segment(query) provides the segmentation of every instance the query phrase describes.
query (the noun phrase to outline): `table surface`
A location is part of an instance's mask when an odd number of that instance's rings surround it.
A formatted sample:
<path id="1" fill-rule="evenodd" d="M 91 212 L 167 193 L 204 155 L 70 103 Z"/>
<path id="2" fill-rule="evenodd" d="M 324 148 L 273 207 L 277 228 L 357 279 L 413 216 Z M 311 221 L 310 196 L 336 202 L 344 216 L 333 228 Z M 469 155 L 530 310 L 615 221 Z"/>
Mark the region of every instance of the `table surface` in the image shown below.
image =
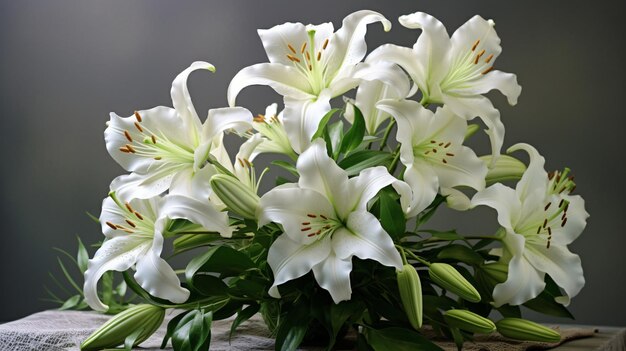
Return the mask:
<path id="1" fill-rule="evenodd" d="M 44 311 L 18 320 L 0 325 L 0 351 L 25 350 L 79 350 L 80 343 L 92 332 L 110 317 L 93 312 L 63 311 Z M 230 341 L 228 337 L 231 320 L 215 321 L 212 327 L 212 337 L 211 350 L 274 350 L 274 343 L 260 317 L 256 316 L 239 327 L 236 335 Z M 586 331 L 590 336 L 593 329 L 598 331 L 591 337 L 569 341 L 562 345 L 550 349 L 560 351 L 598 350 L 609 351 L 626 350 L 626 328 L 620 327 L 606 327 L 571 325 L 559 325 L 564 335 L 575 328 L 584 334 Z M 464 349 L 469 351 L 476 350 L 490 351 L 509 350 L 526 350 L 529 346 L 545 348 L 551 345 L 544 345 L 516 342 L 492 342 L 499 337 L 494 334 L 491 342 L 466 343 Z M 168 313 L 162 327 L 151 337 L 142 344 L 141 351 L 158 350 L 165 331 L 168 320 L 178 313 Z M 452 344 L 441 341 L 440 345 L 446 350 L 457 350 Z M 307 348 L 302 350 L 318 350 L 313 348 Z"/>

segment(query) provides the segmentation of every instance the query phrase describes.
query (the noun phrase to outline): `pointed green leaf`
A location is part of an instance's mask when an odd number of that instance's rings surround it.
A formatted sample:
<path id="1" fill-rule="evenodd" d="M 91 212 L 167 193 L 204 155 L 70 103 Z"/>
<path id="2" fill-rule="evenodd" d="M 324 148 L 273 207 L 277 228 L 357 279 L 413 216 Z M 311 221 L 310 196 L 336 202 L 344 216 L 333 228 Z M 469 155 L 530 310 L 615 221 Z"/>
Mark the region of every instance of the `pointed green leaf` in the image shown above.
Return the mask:
<path id="1" fill-rule="evenodd" d="M 366 128 L 364 118 L 361 111 L 356 106 L 352 105 L 354 109 L 354 119 L 353 123 L 351 127 L 346 133 L 341 143 L 341 147 L 340 149 L 341 153 L 346 154 L 360 146 L 363 140 L 365 133 Z"/>

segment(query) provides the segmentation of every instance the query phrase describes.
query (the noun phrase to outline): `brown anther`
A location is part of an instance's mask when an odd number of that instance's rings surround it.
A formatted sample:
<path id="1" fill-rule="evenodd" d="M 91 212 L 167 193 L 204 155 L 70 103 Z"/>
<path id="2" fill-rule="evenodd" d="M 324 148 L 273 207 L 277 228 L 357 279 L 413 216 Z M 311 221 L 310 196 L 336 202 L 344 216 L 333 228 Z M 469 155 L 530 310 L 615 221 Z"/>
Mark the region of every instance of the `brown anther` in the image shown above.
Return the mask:
<path id="1" fill-rule="evenodd" d="M 322 51 L 318 52 L 317 57 L 317 61 L 320 61 L 321 57 L 321 52 Z"/>
<path id="2" fill-rule="evenodd" d="M 435 153 L 437 153 L 437 149 L 433 148 L 432 151 Z"/>
<path id="3" fill-rule="evenodd" d="M 116 226 L 116 229 L 124 229 L 124 227 L 120 225 L 116 225 L 118 224 L 114 225 Z"/>
<path id="4" fill-rule="evenodd" d="M 324 50 L 327 48 L 329 41 L 328 37 L 324 42 L 322 48 Z"/>
<path id="5" fill-rule="evenodd" d="M 434 143 L 433 144 L 437 142 L 435 140 L 431 140 L 430 143 Z"/>
<path id="6" fill-rule="evenodd" d="M 491 54 L 486 58 L 485 63 L 489 63 L 493 58 L 493 56 L 495 55 Z"/>
<path id="7" fill-rule="evenodd" d="M 242 159 L 238 158 L 237 159 L 237 160 L 239 163 L 241 167 L 245 167 L 244 163 L 243 163 Z"/>
<path id="8" fill-rule="evenodd" d="M 139 132 L 143 133 L 143 129 L 138 122 L 135 122 L 134 124 L 136 128 Z"/>
<path id="9" fill-rule="evenodd" d="M 123 231 L 129 234 L 133 234 L 135 232 L 129 229 L 124 229 Z"/>
<path id="10" fill-rule="evenodd" d="M 302 225 L 310 225 L 310 222 L 302 222 Z"/>
<path id="11" fill-rule="evenodd" d="M 120 151 L 125 153 L 129 153 L 132 152 L 124 147 L 118 149 L 120 150 Z"/>
<path id="12" fill-rule="evenodd" d="M 565 211 L 563 212 L 567 212 L 567 211 L 569 207 L 569 201 L 565 206 L 563 210 Z"/>
<path id="13" fill-rule="evenodd" d="M 139 220 L 143 220 L 144 219 L 142 215 L 139 212 L 135 211 L 134 210 L 134 214 Z"/>
<path id="14" fill-rule="evenodd" d="M 316 233 L 311 233 L 306 235 L 308 236 L 306 237 L 312 237 L 316 235 Z"/>
<path id="15" fill-rule="evenodd" d="M 134 212 L 133 208 L 131 206 L 127 201 L 125 204 L 125 206 L 128 210 L 128 211 L 132 213 L 133 212 Z"/>
<path id="16" fill-rule="evenodd" d="M 548 229 L 549 236 L 553 235 L 552 234 L 551 227 L 546 228 Z"/>
<path id="17" fill-rule="evenodd" d="M 472 51 L 476 51 L 475 50 L 479 44 L 480 42 L 480 40 L 476 40 L 473 45 L 471 49 Z"/>
<path id="18" fill-rule="evenodd" d="M 134 113 L 135 119 L 136 117 L 137 122 L 141 123 L 142 122 L 142 118 L 140 114 L 136 111 Z"/>
<path id="19" fill-rule="evenodd" d="M 312 65 L 309 64 L 308 67 L 309 70 L 312 71 Z"/>
<path id="20" fill-rule="evenodd" d="M 311 58 L 309 53 L 308 50 L 305 54 L 305 56 L 307 60 L 307 61 L 311 61 Z"/>
<path id="21" fill-rule="evenodd" d="M 445 147 L 443 148 L 448 148 L 451 144 L 451 142 L 449 142 L 443 146 Z"/>
<path id="22" fill-rule="evenodd" d="M 567 221 L 567 218 L 566 218 L 562 221 L 561 226 L 562 227 L 564 227 Z"/>
<path id="23" fill-rule="evenodd" d="M 540 234 L 542 228 L 541 225 L 540 225 L 537 230 L 537 233 L 535 234 Z"/>
<path id="24" fill-rule="evenodd" d="M 560 201 L 558 207 L 561 207 L 563 205 L 564 201 L 564 199 L 560 199 L 562 200 Z"/>
<path id="25" fill-rule="evenodd" d="M 567 214 L 566 215 L 565 211 L 561 217 L 561 220 L 564 220 L 566 218 Z"/>
<path id="26" fill-rule="evenodd" d="M 439 146 L 443 146 L 444 143 L 442 142 L 437 145 Z"/>
<path id="27" fill-rule="evenodd" d="M 289 44 L 287 45 L 290 51 L 295 54 L 297 53 L 296 51 L 291 44 Z"/>
<path id="28" fill-rule="evenodd" d="M 553 176 L 554 178 L 555 172 L 551 172 L 549 173 L 548 174 L 548 179 L 551 180 L 552 180 Z"/>
<path id="29" fill-rule="evenodd" d="M 289 54 L 287 54 L 288 59 L 294 62 L 300 63 L 301 61 L 300 59 L 296 57 Z"/>
<path id="30" fill-rule="evenodd" d="M 258 116 L 253 117 L 253 120 L 256 122 L 264 122 L 265 120 L 265 119 L 264 115 L 260 114 L 256 115 Z"/>
<path id="31" fill-rule="evenodd" d="M 576 189 L 576 185 L 575 185 L 569 190 L 569 193 L 575 192 L 573 191 Z"/>
<path id="32" fill-rule="evenodd" d="M 155 135 L 151 135 L 151 139 L 153 144 L 156 144 L 157 142 L 156 136 Z"/>
<path id="33" fill-rule="evenodd" d="M 446 153 L 446 156 L 453 157 L 456 155 L 452 153 Z"/>
<path id="34" fill-rule="evenodd" d="M 569 176 L 568 179 L 569 181 L 573 181 L 575 177 L 573 176 Z"/>
<path id="35" fill-rule="evenodd" d="M 553 203 L 549 202 L 544 208 L 544 211 L 547 211 L 551 205 Z"/>
<path id="36" fill-rule="evenodd" d="M 133 142 L 133 140 L 130 134 L 126 129 L 124 132 L 124 134 L 126 138 L 129 142 Z"/>
<path id="37" fill-rule="evenodd" d="M 317 216 L 313 214 L 308 214 L 306 215 L 310 218 L 317 218 Z"/>
<path id="38" fill-rule="evenodd" d="M 127 219 L 126 222 L 127 223 L 132 227 L 135 228 L 136 226 L 133 222 Z"/>
<path id="39" fill-rule="evenodd" d="M 563 187 L 559 190 L 558 194 L 561 194 L 566 188 L 567 187 Z"/>
<path id="40" fill-rule="evenodd" d="M 445 165 L 446 164 L 448 163 L 446 159 L 442 159 L 442 161 Z"/>
<path id="41" fill-rule="evenodd" d="M 131 145 L 127 144 L 125 145 L 128 150 L 132 153 L 136 153 L 136 151 Z"/>
<path id="42" fill-rule="evenodd" d="M 315 232 L 315 235 L 320 235 L 321 234 L 321 230 L 317 230 L 319 231 Z"/>
<path id="43" fill-rule="evenodd" d="M 490 67 L 480 73 L 484 75 L 488 73 L 492 70 L 493 70 L 494 67 L 492 66 Z"/>
<path id="44" fill-rule="evenodd" d="M 114 230 L 117 230 L 117 228 L 113 223 L 106 221 L 108 222 L 105 222 L 107 226 L 108 226 Z"/>
<path id="45" fill-rule="evenodd" d="M 325 220 L 329 219 L 324 215 L 320 214 L 320 217 Z"/>
<path id="46" fill-rule="evenodd" d="M 301 230 L 302 232 L 311 230 L 311 227 L 303 227 L 305 228 L 301 228 Z"/>
<path id="47" fill-rule="evenodd" d="M 423 154 L 427 155 L 432 151 L 430 150 L 428 150 Z"/>
<path id="48" fill-rule="evenodd" d="M 546 228 L 547 224 L 547 219 L 548 218 L 544 219 L 543 228 Z"/>
<path id="49" fill-rule="evenodd" d="M 159 156 L 158 156 L 153 158 L 156 160 L 160 160 L 163 158 Z"/>
<path id="50" fill-rule="evenodd" d="M 550 247 L 550 245 L 551 243 L 549 239 L 547 242 L 547 244 L 546 248 L 549 249 Z"/>
<path id="51" fill-rule="evenodd" d="M 560 182 L 561 178 L 561 174 L 559 173 L 557 173 L 556 181 L 557 183 Z"/>
<path id="52" fill-rule="evenodd" d="M 243 160 L 247 167 L 251 168 L 252 167 L 252 163 L 247 159 L 243 159 Z"/>
<path id="53" fill-rule="evenodd" d="M 479 58 L 483 56 L 485 53 L 485 49 L 484 49 L 480 51 L 477 55 Z"/>
<path id="54" fill-rule="evenodd" d="M 474 64 L 478 64 L 478 62 L 480 58 L 481 57 L 477 55 L 474 60 Z"/>
<path id="55" fill-rule="evenodd" d="M 326 225 L 322 228 L 327 229 L 331 229 L 331 225 Z"/>
<path id="56" fill-rule="evenodd" d="M 301 48 L 300 52 L 303 53 L 304 53 L 304 50 L 305 52 L 307 46 L 307 42 L 304 42 L 301 47 Z"/>

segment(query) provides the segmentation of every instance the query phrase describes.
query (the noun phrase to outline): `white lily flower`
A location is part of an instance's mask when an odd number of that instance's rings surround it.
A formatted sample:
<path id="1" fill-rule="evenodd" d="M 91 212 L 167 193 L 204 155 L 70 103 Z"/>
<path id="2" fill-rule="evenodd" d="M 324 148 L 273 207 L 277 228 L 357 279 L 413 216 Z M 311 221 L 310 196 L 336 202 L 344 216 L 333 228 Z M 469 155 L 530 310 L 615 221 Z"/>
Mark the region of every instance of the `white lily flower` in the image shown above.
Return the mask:
<path id="1" fill-rule="evenodd" d="M 113 192 L 103 203 L 100 221 L 106 239 L 89 262 L 85 277 L 84 289 L 85 301 L 95 310 L 105 311 L 108 307 L 100 301 L 97 291 L 97 283 L 104 273 L 111 270 L 122 272 L 134 267 L 136 281 L 153 296 L 177 303 L 185 302 L 190 292 L 180 286 L 180 281 L 172 268 L 160 257 L 164 240 L 163 234 L 173 219 L 182 218 L 203 226 L 206 230 L 219 232 L 223 237 L 230 237 L 233 230 L 229 227 L 227 214 L 216 209 L 208 202 L 203 202 L 180 195 L 170 195 L 145 199 L 135 199 L 123 203 Z"/>
<path id="2" fill-rule="evenodd" d="M 387 99 L 399 99 L 406 98 L 410 93 L 409 89 L 410 85 L 408 78 L 396 65 L 389 67 L 390 70 L 399 70 L 396 74 L 400 77 L 404 77 L 408 81 L 400 87 L 407 89 L 402 91 L 395 87 L 392 87 L 382 81 L 365 81 L 360 84 L 357 90 L 355 99 L 351 103 L 358 107 L 362 114 L 365 122 L 366 130 L 369 135 L 375 135 L 378 128 L 381 124 L 391 117 L 388 113 L 376 108 L 376 104 L 380 101 Z M 354 109 L 347 107 L 344 116 L 351 124 L 354 120 Z"/>
<path id="3" fill-rule="evenodd" d="M 477 190 L 484 190 L 487 167 L 470 148 L 462 145 L 467 128 L 467 122 L 455 114 L 446 106 L 437 109 L 435 113 L 425 108 L 419 103 L 409 100 L 385 100 L 377 103 L 378 108 L 388 113 L 396 119 L 398 127 L 396 138 L 401 145 L 400 152 L 400 160 L 407 167 L 404 176 L 404 180 L 413 190 L 413 199 L 414 203 L 410 216 L 416 215 L 428 206 L 435 198 L 440 188 L 442 194 L 451 196 L 451 204 L 470 203 L 461 199 L 466 198 L 464 194 L 452 188 L 459 186 L 468 186 Z M 464 207 L 459 205 L 453 207 L 460 209 Z"/>
<path id="4" fill-rule="evenodd" d="M 297 155 L 294 151 L 289 140 L 288 135 L 285 129 L 283 116 L 283 112 L 278 113 L 276 102 L 267 107 L 264 115 L 258 114 L 253 120 L 252 126 L 254 130 L 261 134 L 263 136 L 263 140 L 255 149 L 252 154 L 252 158 L 262 153 L 277 153 L 287 155 L 293 159 L 297 159 Z"/>
<path id="5" fill-rule="evenodd" d="M 111 187 L 122 198 L 150 198 L 158 195 L 169 189 L 170 192 L 207 199 L 210 194 L 209 179 L 216 171 L 214 167 L 207 164 L 208 157 L 215 154 L 223 147 L 222 140 L 224 131 L 231 129 L 242 132 L 250 127 L 252 116 L 248 110 L 240 107 L 213 109 L 209 111 L 206 121 L 202 124 L 192 103 L 187 87 L 187 79 L 190 73 L 199 69 L 214 71 L 214 66 L 205 62 L 194 62 L 191 66 L 179 74 L 173 81 L 171 93 L 174 108 L 160 106 L 148 110 L 136 111 L 133 116 L 122 118 L 112 112 L 105 134 L 106 146 L 110 154 L 123 168 L 132 173 L 118 177 L 112 182 Z"/>
<path id="6" fill-rule="evenodd" d="M 361 62 L 366 53 L 365 38 L 367 24 L 381 22 L 386 32 L 392 25 L 387 19 L 377 12 L 363 10 L 348 15 L 343 21 L 342 27 L 335 32 L 332 23 L 305 26 L 301 23 L 286 23 L 258 32 L 270 62 L 257 64 L 244 68 L 233 78 L 228 89 L 228 100 L 230 105 L 234 106 L 237 95 L 244 88 L 251 85 L 268 85 L 285 98 L 284 122 L 287 134 L 296 153 L 301 153 L 308 147 L 321 119 L 330 109 L 329 100 L 354 88 L 363 80 L 384 80 L 397 89 L 404 89 L 402 79 L 383 65 L 370 64 Z"/>
<path id="7" fill-rule="evenodd" d="M 574 185 L 570 177 L 563 173 L 549 174 L 544 170 L 545 159 L 529 144 L 516 144 L 507 151 L 525 150 L 530 155 L 530 164 L 515 189 L 499 184 L 495 184 L 476 194 L 472 200 L 473 206 L 484 205 L 494 208 L 498 213 L 498 222 L 505 229 L 506 234 L 503 239 L 504 249 L 494 251 L 502 255 L 501 260 L 508 263 L 508 277 L 504 283 L 496 285 L 493 294 L 495 305 L 500 306 L 504 304 L 519 305 L 539 295 L 545 288 L 544 278 L 547 273 L 565 292 L 565 296 L 555 298 L 558 302 L 568 306 L 571 297 L 575 296 L 585 284 L 580 258 L 568 250 L 567 246 L 581 234 L 586 225 L 588 214 L 585 210 L 584 201 L 579 195 L 571 195 Z"/>
<path id="8" fill-rule="evenodd" d="M 384 187 L 392 185 L 402 194 L 411 193 L 407 185 L 391 176 L 385 167 L 370 168 L 362 171 L 359 176 L 351 178 L 327 155 L 324 140 L 318 139 L 298 158 L 297 167 L 300 177 L 298 184 L 288 184 L 271 190 L 261 198 L 259 209 L 259 226 L 272 222 L 280 223 L 284 230 L 269 249 L 268 262 L 274 273 L 274 282 L 268 293 L 274 297 L 280 297 L 277 286 L 304 275 L 312 270 L 317 282 L 330 293 L 335 303 L 351 298 L 350 276 L 353 255 L 363 259 L 372 259 L 384 265 L 401 269 L 402 261 L 391 238 L 385 231 L 375 216 L 367 211 L 367 203 Z"/>
<path id="9" fill-rule="evenodd" d="M 387 61 L 396 63 L 405 69 L 419 88 L 426 103 L 435 103 L 447 105 L 458 115 L 468 120 L 478 116 L 484 121 L 488 128 L 487 132 L 490 138 L 494 157 L 500 154 L 504 136 L 504 126 L 500 119 L 500 113 L 483 94 L 493 89 L 499 90 L 507 97 L 509 104 L 516 105 L 521 89 L 514 74 L 506 73 L 493 69 L 493 64 L 501 52 L 500 40 L 495 31 L 493 21 L 484 19 L 477 14 L 456 30 L 451 38 L 442 23 L 426 13 L 419 12 L 399 17 L 400 24 L 408 28 L 415 29 L 420 28 L 422 32 L 412 49 L 389 44 L 380 47 L 370 54 L 368 61 Z"/>

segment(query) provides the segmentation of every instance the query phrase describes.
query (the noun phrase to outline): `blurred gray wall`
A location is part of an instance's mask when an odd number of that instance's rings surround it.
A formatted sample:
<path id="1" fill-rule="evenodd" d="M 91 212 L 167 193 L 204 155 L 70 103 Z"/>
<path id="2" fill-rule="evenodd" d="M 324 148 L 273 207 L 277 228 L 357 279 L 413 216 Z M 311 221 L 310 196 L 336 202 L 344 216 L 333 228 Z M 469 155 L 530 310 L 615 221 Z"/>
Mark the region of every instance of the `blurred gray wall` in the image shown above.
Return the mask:
<path id="1" fill-rule="evenodd" d="M 370 26 L 368 37 L 370 48 L 388 42 L 412 46 L 419 32 L 404 29 L 395 21 L 399 15 L 423 10 L 441 19 L 451 32 L 476 13 L 495 20 L 504 50 L 496 65 L 499 69 L 517 74 L 523 90 L 518 106 L 510 108 L 502 96 L 491 93 L 507 127 L 505 146 L 522 141 L 533 143 L 547 158 L 549 169 L 572 168 L 591 215 L 585 234 L 570 247 L 582 257 L 588 285 L 570 305 L 580 324 L 626 325 L 625 279 L 626 249 L 624 192 L 625 72 L 624 1 L 543 1 L 307 1 L 136 1 L 34 0 L 0 1 L 0 282 L 0 321 L 8 321 L 52 306 L 38 299 L 45 296 L 42 284 L 53 285 L 46 275 L 49 270 L 57 273 L 54 246 L 74 251 L 76 234 L 89 244 L 102 239 L 98 228 L 85 214 L 85 210 L 98 215 L 110 181 L 124 171 L 106 154 L 102 133 L 110 111 L 129 116 L 133 110 L 171 104 L 169 93 L 172 78 L 194 60 L 205 60 L 217 65 L 217 74 L 197 73 L 190 78 L 190 88 L 198 111 L 226 105 L 226 88 L 231 77 L 242 67 L 267 60 L 255 30 L 288 21 L 315 23 L 332 21 L 338 28 L 344 15 L 364 7 L 380 11 L 395 22 L 391 33 L 384 33 L 378 25 Z M 244 90 L 238 102 L 259 114 L 268 102 L 281 100 L 270 89 L 261 87 Z M 495 213 L 486 209 L 478 215 L 459 215 L 458 223 L 470 232 L 495 220 Z M 451 212 L 438 219 L 441 225 L 449 225 Z"/>

